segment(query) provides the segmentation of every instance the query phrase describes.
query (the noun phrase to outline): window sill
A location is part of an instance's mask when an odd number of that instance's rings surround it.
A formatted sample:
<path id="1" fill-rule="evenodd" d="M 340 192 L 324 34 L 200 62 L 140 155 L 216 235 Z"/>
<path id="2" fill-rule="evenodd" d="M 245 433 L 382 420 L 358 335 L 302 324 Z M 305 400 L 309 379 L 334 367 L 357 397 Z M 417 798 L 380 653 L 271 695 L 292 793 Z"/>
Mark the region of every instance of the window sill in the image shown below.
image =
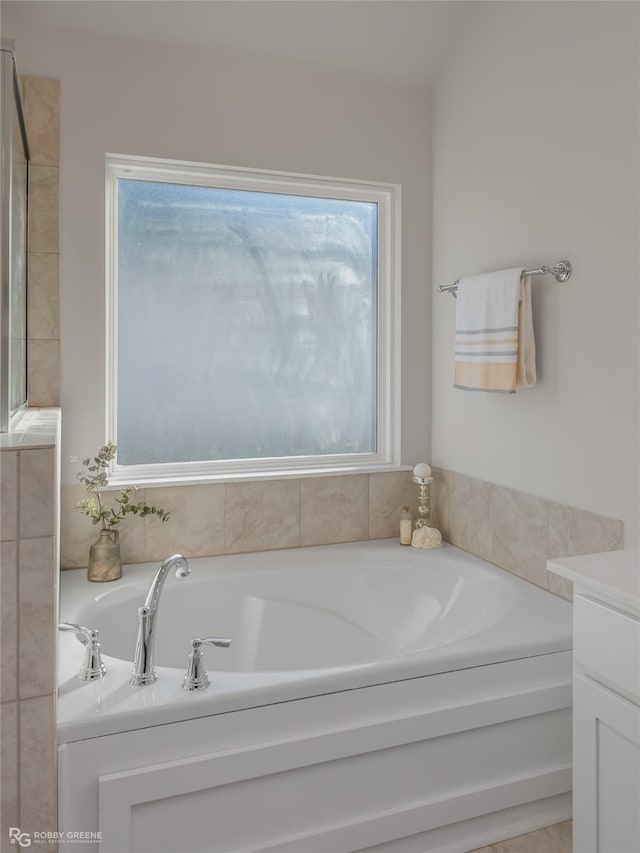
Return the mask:
<path id="1" fill-rule="evenodd" d="M 161 477 L 127 477 L 123 471 L 111 474 L 108 486 L 104 487 L 104 491 L 118 490 L 126 486 L 135 486 L 139 488 L 149 488 L 243 482 L 267 481 L 285 479 L 296 479 L 363 474 L 389 473 L 411 471 L 412 465 L 380 464 L 382 465 L 340 466 L 319 469 L 303 468 L 283 470 L 268 470 L 257 472 L 246 472 L 192 475 L 188 476 L 180 475 Z"/>

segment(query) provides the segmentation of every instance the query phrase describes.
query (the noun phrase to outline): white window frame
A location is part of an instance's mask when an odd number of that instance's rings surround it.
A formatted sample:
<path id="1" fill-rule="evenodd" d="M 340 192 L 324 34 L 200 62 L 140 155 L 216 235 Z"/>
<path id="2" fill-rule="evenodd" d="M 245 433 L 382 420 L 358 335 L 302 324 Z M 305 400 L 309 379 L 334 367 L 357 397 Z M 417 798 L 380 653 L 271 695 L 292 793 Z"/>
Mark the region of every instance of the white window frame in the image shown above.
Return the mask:
<path id="1" fill-rule="evenodd" d="M 193 162 L 106 154 L 106 439 L 117 443 L 117 251 L 117 187 L 119 179 L 147 180 L 295 195 L 323 197 L 376 203 L 378 207 L 377 352 L 377 451 L 373 453 L 201 461 L 195 462 L 119 465 L 116 458 L 112 464 L 109 477 L 110 486 L 117 487 L 123 484 L 152 485 L 260 479 L 389 470 L 398 470 L 400 459 L 400 185 L 375 183 L 300 174 L 203 164 Z"/>

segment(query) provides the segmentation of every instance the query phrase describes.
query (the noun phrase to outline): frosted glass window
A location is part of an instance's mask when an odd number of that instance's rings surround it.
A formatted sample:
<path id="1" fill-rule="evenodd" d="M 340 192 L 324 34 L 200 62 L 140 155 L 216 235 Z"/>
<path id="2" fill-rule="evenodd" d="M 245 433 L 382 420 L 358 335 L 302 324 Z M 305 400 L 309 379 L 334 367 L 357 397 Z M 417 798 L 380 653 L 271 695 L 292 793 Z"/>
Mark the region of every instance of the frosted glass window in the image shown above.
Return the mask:
<path id="1" fill-rule="evenodd" d="M 377 330 L 378 204 L 372 202 L 118 177 L 117 184 L 117 437 L 119 465 L 375 453 L 377 449 Z"/>

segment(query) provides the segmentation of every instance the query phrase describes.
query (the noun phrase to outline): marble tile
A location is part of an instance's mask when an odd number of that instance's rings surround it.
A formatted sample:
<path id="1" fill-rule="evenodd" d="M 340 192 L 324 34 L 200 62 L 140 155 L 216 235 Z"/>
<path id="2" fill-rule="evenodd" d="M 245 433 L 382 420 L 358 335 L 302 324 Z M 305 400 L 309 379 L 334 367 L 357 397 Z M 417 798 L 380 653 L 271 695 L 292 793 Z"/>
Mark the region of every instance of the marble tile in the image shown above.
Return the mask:
<path id="1" fill-rule="evenodd" d="M 42 831 L 47 832 L 57 830 L 57 773 L 56 750 L 55 697 L 51 695 L 20 701 L 20 829 L 29 832 Z M 38 845 L 38 851 L 55 851 L 55 845 Z"/>
<path id="2" fill-rule="evenodd" d="M 1 450 L 0 455 L 0 540 L 13 540 L 17 538 L 18 509 L 18 452 L 10 450 Z"/>
<path id="3" fill-rule="evenodd" d="M 572 822 L 570 820 L 484 847 L 475 849 L 472 853 L 572 853 Z"/>
<path id="4" fill-rule="evenodd" d="M 409 506 L 415 519 L 417 507 L 417 486 L 412 482 L 411 471 L 382 473 L 369 475 L 369 538 L 373 539 L 399 536 L 399 528 L 401 507 L 405 505 Z"/>
<path id="5" fill-rule="evenodd" d="M 20 474 L 19 523 L 19 538 L 49 536 L 54 534 L 54 513 L 55 497 L 54 493 L 55 465 L 55 456 L 53 448 L 48 449 L 30 449 L 21 451 L 19 465 Z"/>
<path id="6" fill-rule="evenodd" d="M 35 165 L 29 169 L 29 206 L 28 229 L 29 251 L 34 252 L 58 253 L 59 249 L 59 179 L 60 169 L 54 166 L 43 166 Z"/>
<path id="7" fill-rule="evenodd" d="M 275 481 L 232 483 L 226 485 L 226 553 L 235 553 L 293 547 L 300 545 L 300 480 L 293 479 Z"/>
<path id="8" fill-rule="evenodd" d="M 28 392 L 30 405 L 39 406 L 59 406 L 60 396 L 60 371 L 59 367 L 60 357 L 60 342 L 56 340 L 34 340 L 30 339 L 28 343 Z"/>
<path id="9" fill-rule="evenodd" d="M 63 486 L 61 490 L 61 567 L 65 569 L 87 567 L 90 546 L 99 538 L 99 526 L 92 523 L 91 519 L 74 508 L 79 501 L 90 495 L 81 484 Z M 123 564 L 145 562 L 145 520 L 129 515 L 118 527 L 120 545 Z M 111 506 L 114 502 L 115 492 L 105 492 L 104 497 L 104 505 Z M 145 500 L 145 490 L 136 490 L 135 501 Z"/>
<path id="10" fill-rule="evenodd" d="M 56 636 L 55 615 L 56 611 L 55 590 L 55 568 L 54 537 L 50 536 L 34 539 L 22 539 L 20 543 L 18 586 L 19 590 L 19 692 L 22 699 L 53 692 L 55 688 L 55 658 Z M 37 625 L 37 643 L 34 638 L 34 630 Z"/>
<path id="11" fill-rule="evenodd" d="M 8 830 L 10 826 L 17 826 L 19 818 L 18 763 L 18 704 L 13 702 L 0 705 L 0 829 L 3 851 L 5 841 L 8 837 Z"/>
<path id="12" fill-rule="evenodd" d="M 602 516 L 561 504 L 549 502 L 549 524 L 547 554 L 548 559 L 603 552 L 621 549 L 624 543 L 623 526 L 622 521 Z"/>
<path id="13" fill-rule="evenodd" d="M 435 481 L 432 487 L 432 519 L 446 540 L 568 600 L 572 601 L 572 584 L 546 571 L 546 559 L 620 549 L 624 542 L 622 522 L 549 501 L 515 490 L 505 488 L 444 469 L 433 468 Z"/>
<path id="14" fill-rule="evenodd" d="M 29 275 L 28 326 L 30 339 L 55 340 L 60 339 L 59 300 L 59 255 L 50 253 L 29 253 Z"/>
<path id="15" fill-rule="evenodd" d="M 302 546 L 366 540 L 369 534 L 369 498 L 368 494 L 369 482 L 367 475 L 345 475 L 343 476 L 313 477 L 300 481 L 300 542 Z"/>
<path id="16" fill-rule="evenodd" d="M 445 540 L 448 540 L 449 494 L 449 472 L 445 469 L 434 467 L 431 469 L 435 481 L 431 484 L 430 491 L 431 524 L 441 532 Z"/>
<path id="17" fill-rule="evenodd" d="M 449 486 L 447 539 L 453 544 L 483 559 L 490 561 L 492 556 L 491 503 L 494 486 L 490 483 L 455 472 L 449 472 L 448 478 Z"/>
<path id="18" fill-rule="evenodd" d="M 547 571 L 547 587 L 550 592 L 569 601 L 573 601 L 573 585 L 571 581 L 566 578 L 558 576 L 554 573 Z"/>
<path id="19" fill-rule="evenodd" d="M 17 640 L 17 609 L 18 605 L 17 596 L 17 542 L 3 542 L 0 546 L 0 563 L 2 567 L 0 574 L 0 701 L 4 702 L 17 699 L 17 655 L 18 651 Z"/>
<path id="20" fill-rule="evenodd" d="M 61 491 L 61 565 L 62 569 L 71 568 L 86 567 L 90 544 L 98 537 L 97 528 L 92 525 L 90 520 L 75 509 L 75 504 L 86 496 L 85 488 L 79 484 L 62 486 Z"/>
<path id="21" fill-rule="evenodd" d="M 145 520 L 145 560 L 162 560 L 173 553 L 179 552 L 188 557 L 205 556 L 225 553 L 225 484 L 207 484 L 180 487 L 146 488 L 146 502 L 171 513 L 169 520 L 163 523 L 156 517 L 148 516 Z"/>
<path id="22" fill-rule="evenodd" d="M 29 144 L 30 160 L 32 164 L 58 166 L 60 159 L 60 81 L 39 77 L 24 76 L 23 81 L 23 92 L 25 119 Z"/>
<path id="23" fill-rule="evenodd" d="M 548 520 L 548 501 L 519 491 L 498 486 L 494 486 L 491 497 L 490 517 L 492 533 L 491 561 L 495 564 L 537 585 L 547 589 L 546 551 Z"/>

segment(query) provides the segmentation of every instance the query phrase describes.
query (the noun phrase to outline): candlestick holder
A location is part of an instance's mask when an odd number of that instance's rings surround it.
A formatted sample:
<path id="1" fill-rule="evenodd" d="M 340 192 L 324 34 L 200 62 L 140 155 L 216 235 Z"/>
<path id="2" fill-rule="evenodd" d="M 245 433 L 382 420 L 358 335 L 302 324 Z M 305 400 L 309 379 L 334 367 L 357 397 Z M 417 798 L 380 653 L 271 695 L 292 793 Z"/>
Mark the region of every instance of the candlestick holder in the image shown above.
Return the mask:
<path id="1" fill-rule="evenodd" d="M 419 500 L 417 512 L 418 516 L 415 525 L 415 529 L 429 526 L 430 518 L 430 486 L 434 480 L 433 476 L 425 477 L 412 476 L 412 480 L 419 486 L 419 491 L 418 496 Z"/>

